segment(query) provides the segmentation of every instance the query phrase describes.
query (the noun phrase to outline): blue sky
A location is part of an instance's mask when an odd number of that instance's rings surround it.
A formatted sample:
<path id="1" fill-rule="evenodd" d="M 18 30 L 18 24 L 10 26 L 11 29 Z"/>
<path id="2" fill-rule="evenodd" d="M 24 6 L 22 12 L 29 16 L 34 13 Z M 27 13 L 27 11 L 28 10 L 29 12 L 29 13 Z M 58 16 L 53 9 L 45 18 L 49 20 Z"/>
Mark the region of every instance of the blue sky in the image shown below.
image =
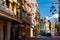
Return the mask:
<path id="1" fill-rule="evenodd" d="M 50 12 L 50 7 L 52 6 L 52 2 L 58 3 L 57 2 L 59 1 L 57 0 L 38 0 L 39 10 L 40 16 L 42 20 L 45 16 L 51 17 L 52 16 L 52 12 Z M 57 11 L 53 13 L 57 14 L 58 12 L 58 4 L 54 4 L 54 6 L 55 6 Z"/>

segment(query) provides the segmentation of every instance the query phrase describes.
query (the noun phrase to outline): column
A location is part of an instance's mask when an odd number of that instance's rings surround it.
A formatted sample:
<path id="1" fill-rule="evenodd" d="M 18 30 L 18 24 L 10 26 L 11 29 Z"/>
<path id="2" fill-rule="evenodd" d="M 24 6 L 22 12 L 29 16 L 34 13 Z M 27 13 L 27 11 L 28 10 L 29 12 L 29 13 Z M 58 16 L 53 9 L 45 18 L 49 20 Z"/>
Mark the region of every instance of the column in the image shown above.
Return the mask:
<path id="1" fill-rule="evenodd" d="M 0 20 L 0 40 L 3 40 L 3 21 Z"/>
<path id="2" fill-rule="evenodd" d="M 10 21 L 7 21 L 7 40 L 10 40 L 10 35 L 11 23 Z"/>
<path id="3" fill-rule="evenodd" d="M 12 11 L 12 3 L 9 3 L 9 7 L 11 13 Z"/>
<path id="4" fill-rule="evenodd" d="M 16 4 L 14 4 L 13 8 L 14 6 L 14 10 L 12 11 L 14 11 L 14 15 L 17 15 L 16 12 L 17 14 L 16 9 L 17 11 Z"/>
<path id="5" fill-rule="evenodd" d="M 30 37 L 33 37 L 33 28 L 30 28 Z"/>

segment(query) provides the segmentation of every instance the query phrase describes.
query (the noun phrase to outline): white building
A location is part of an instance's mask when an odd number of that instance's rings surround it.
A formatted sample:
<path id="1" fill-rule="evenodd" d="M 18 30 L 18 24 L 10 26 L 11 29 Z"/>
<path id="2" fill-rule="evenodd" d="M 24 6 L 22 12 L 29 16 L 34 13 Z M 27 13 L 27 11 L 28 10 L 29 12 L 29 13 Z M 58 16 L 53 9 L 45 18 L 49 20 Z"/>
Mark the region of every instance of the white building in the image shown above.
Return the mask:
<path id="1" fill-rule="evenodd" d="M 49 24 L 48 19 L 46 16 L 44 19 L 44 29 L 46 33 L 50 32 L 49 28 Z"/>
<path id="2" fill-rule="evenodd" d="M 55 33 L 55 22 L 51 22 L 51 33 L 53 37 Z"/>

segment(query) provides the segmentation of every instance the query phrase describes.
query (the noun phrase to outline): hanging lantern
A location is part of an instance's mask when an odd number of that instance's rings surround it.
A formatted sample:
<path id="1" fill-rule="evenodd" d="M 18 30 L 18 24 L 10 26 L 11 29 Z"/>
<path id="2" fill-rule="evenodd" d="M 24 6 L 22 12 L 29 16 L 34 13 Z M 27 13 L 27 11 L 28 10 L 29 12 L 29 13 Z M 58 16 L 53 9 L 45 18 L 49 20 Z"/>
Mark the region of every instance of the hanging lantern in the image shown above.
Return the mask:
<path id="1" fill-rule="evenodd" d="M 51 9 L 50 12 L 52 11 Z"/>
<path id="2" fill-rule="evenodd" d="M 57 9 L 53 10 L 56 11 L 56 10 Z"/>
<path id="3" fill-rule="evenodd" d="M 50 13 L 51 11 L 53 15 L 56 10 L 55 6 L 53 4 L 55 3 L 52 3 L 52 6 L 50 8 Z"/>
<path id="4" fill-rule="evenodd" d="M 52 9 L 55 9 L 55 6 L 51 6 Z"/>
<path id="5" fill-rule="evenodd" d="M 54 14 L 53 11 L 52 14 Z"/>

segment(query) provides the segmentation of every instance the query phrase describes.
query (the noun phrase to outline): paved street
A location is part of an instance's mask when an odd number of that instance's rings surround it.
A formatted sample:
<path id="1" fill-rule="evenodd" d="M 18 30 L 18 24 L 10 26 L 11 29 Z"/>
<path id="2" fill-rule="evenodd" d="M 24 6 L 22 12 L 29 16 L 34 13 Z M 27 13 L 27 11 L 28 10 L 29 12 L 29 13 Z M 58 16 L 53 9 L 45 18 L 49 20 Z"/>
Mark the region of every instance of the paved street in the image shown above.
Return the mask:
<path id="1" fill-rule="evenodd" d="M 59 36 L 47 37 L 42 36 L 40 37 L 29 38 L 28 40 L 60 40 L 60 37 Z"/>

